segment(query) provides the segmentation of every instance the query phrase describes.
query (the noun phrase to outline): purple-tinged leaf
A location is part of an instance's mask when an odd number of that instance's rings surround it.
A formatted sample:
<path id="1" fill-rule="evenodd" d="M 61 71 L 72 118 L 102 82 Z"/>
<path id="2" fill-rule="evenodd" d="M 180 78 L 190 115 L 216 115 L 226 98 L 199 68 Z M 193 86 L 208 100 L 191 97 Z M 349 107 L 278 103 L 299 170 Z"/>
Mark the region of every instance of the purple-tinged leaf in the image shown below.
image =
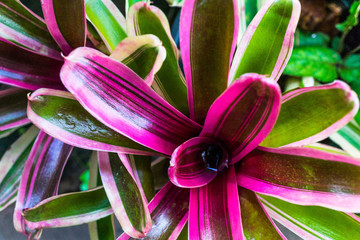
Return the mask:
<path id="1" fill-rule="evenodd" d="M 122 154 L 118 155 L 114 153 L 99 152 L 98 154 L 100 175 L 107 195 L 114 212 L 114 213 L 121 225 L 123 230 L 129 235 L 135 238 L 140 238 L 145 237 L 147 233 L 151 228 L 152 223 L 145 195 L 142 190 L 135 180 L 129 160 L 127 156 Z"/>
<path id="2" fill-rule="evenodd" d="M 114 217 L 113 213 L 112 214 L 108 216 L 97 220 L 98 221 L 91 222 L 88 224 L 89 230 L 90 239 L 93 240 L 115 240 Z M 99 173 L 98 162 L 97 152 L 93 151 L 90 160 L 89 178 L 88 187 L 90 189 L 95 188 L 99 186 L 102 186 L 102 183 L 101 178 Z M 110 203 L 107 204 L 110 205 Z"/>
<path id="3" fill-rule="evenodd" d="M 74 48 L 85 46 L 86 36 L 86 28 L 85 5 L 85 0 L 72 0 L 68 1 L 58 0 L 42 0 L 41 3 L 44 16 L 46 24 L 50 32 L 54 39 L 58 44 L 66 55 L 70 53 Z"/>
<path id="4" fill-rule="evenodd" d="M 73 96 L 69 92 L 47 89 L 39 89 L 29 96 L 28 113 L 29 119 L 37 126 L 48 134 L 70 145 L 93 150 L 130 153 L 133 154 L 144 154 L 155 155 L 155 152 L 125 137 L 104 125 L 87 112 Z"/>
<path id="5" fill-rule="evenodd" d="M 270 76 L 273 80 L 278 80 L 282 73 L 291 55 L 293 47 L 294 34 L 300 14 L 300 4 L 298 0 L 268 0 L 260 10 L 248 27 L 238 47 L 230 70 L 229 83 L 238 78 L 245 73 L 251 72 Z"/>
<path id="6" fill-rule="evenodd" d="M 204 186 L 213 180 L 217 175 L 221 171 L 228 165 L 228 156 L 225 148 L 212 138 L 204 137 L 195 137 L 185 142 L 176 149 L 172 155 L 170 165 L 168 172 L 169 177 L 172 183 L 180 187 L 191 188 Z"/>
<path id="7" fill-rule="evenodd" d="M 280 198 L 292 203 L 304 205 L 316 205 L 347 212 L 360 212 L 360 185 L 358 184 L 360 180 L 360 160 L 347 156 L 309 148 L 294 147 L 274 149 L 272 148 L 259 147 L 244 158 L 237 170 L 237 179 L 239 185 L 256 192 Z"/>
<path id="8" fill-rule="evenodd" d="M 199 134 L 201 127 L 174 108 L 153 91 L 142 79 L 126 66 L 121 63 L 116 61 L 93 49 L 85 48 L 78 48 L 69 55 L 66 59 L 60 75 L 64 84 L 68 89 L 83 106 L 88 111 L 96 118 L 103 123 L 116 131 L 145 146 L 170 156 L 176 147 L 190 138 Z"/>
<path id="9" fill-rule="evenodd" d="M 166 51 L 161 42 L 156 36 L 152 35 L 141 35 L 143 36 L 128 37 L 123 40 L 119 44 L 114 50 L 110 56 L 112 58 L 117 60 L 121 62 L 127 66 L 140 76 L 150 87 L 154 80 L 154 75 L 158 72 L 161 67 L 166 56 Z"/>
<path id="10" fill-rule="evenodd" d="M 213 102 L 226 88 L 230 63 L 236 46 L 238 33 L 238 13 L 237 0 L 225 0 L 221 1 L 215 0 L 189 0 L 185 2 L 181 12 L 180 23 L 180 42 L 181 50 L 188 90 L 190 117 L 200 123 L 203 124 L 207 112 L 210 106 Z M 211 25 L 211 30 L 208 29 Z"/>
<path id="11" fill-rule="evenodd" d="M 0 211 L 1 211 L 16 200 L 17 191 L 20 181 L 21 175 L 23 171 L 24 165 L 29 154 L 33 143 L 39 131 L 36 127 L 32 126 L 20 137 L 9 147 L 2 157 L 0 161 Z"/>
<path id="12" fill-rule="evenodd" d="M 271 130 L 275 123 L 280 109 L 280 102 L 281 94 L 279 86 L 272 79 L 256 74 L 244 74 L 241 78 L 233 83 L 213 104 L 210 108 L 206 118 L 203 130 L 200 135 L 214 138 L 220 140 L 227 148 L 231 157 L 230 164 L 234 164 L 255 148 L 267 135 Z"/>
<path id="13" fill-rule="evenodd" d="M 240 217 L 240 208 L 238 192 L 234 167 L 230 166 L 228 170 L 221 173 L 210 183 L 203 187 L 191 189 L 190 197 L 189 218 L 189 239 L 195 240 L 200 239 L 245 239 L 242 230 L 242 225 Z"/>
<path id="14" fill-rule="evenodd" d="M 5 84 L 27 89 L 34 90 L 42 87 L 46 87 L 58 89 L 64 89 L 59 77 L 60 69 L 62 65 L 62 60 L 53 59 L 43 55 L 41 55 L 33 51 L 17 45 L 3 38 L 0 38 L 0 82 Z"/>
<path id="15" fill-rule="evenodd" d="M 355 92 L 351 90 L 349 86 L 345 83 L 340 81 L 336 81 L 329 85 L 302 88 L 291 91 L 285 94 L 282 98 L 282 104 L 278 119 L 274 127 L 270 133 L 260 145 L 268 147 L 293 146 L 301 146 L 310 144 L 322 140 L 346 125 L 355 115 L 359 108 L 359 101 Z"/>
<path id="16" fill-rule="evenodd" d="M 244 234 L 247 239 L 255 239 L 259 240 L 263 239 L 265 240 L 269 239 L 273 240 L 280 239 L 286 239 L 280 231 L 276 226 L 273 221 L 264 209 L 255 193 L 247 189 L 238 186 L 239 200 L 240 200 L 241 216 Z"/>
<path id="17" fill-rule="evenodd" d="M 173 106 L 184 114 L 188 115 L 189 110 L 187 96 L 187 89 L 185 83 L 185 79 L 179 65 L 179 51 L 174 40 L 172 39 L 169 23 L 165 14 L 158 8 L 149 4 L 149 2 L 140 2 L 133 5 L 129 12 L 127 19 L 127 26 L 129 35 L 135 36 L 136 35 L 152 34 L 158 37 L 166 50 L 166 58 L 162 65 L 162 66 L 155 76 L 155 80 L 152 86 L 155 91 Z"/>
<path id="18" fill-rule="evenodd" d="M 93 189 L 85 191 L 63 194 L 48 198 L 42 201 L 35 206 L 24 210 L 23 213 L 27 226 L 33 229 L 37 229 L 53 227 L 61 227 L 77 225 L 90 222 L 108 216 L 113 212 L 106 195 L 103 187 L 98 187 Z"/>
<path id="19" fill-rule="evenodd" d="M 26 225 L 24 217 L 22 216 L 22 212 L 24 209 L 33 207 L 43 200 L 56 194 L 63 169 L 72 150 L 72 147 L 47 135 L 43 132 L 40 132 L 35 142 L 28 158 L 25 164 L 18 192 L 18 196 L 14 213 L 14 225 L 16 230 L 28 236 L 34 234 L 38 231 L 34 231 Z"/>
<path id="20" fill-rule="evenodd" d="M 30 120 L 26 117 L 27 97 L 28 91 L 20 89 L 14 88 L 3 90 L 0 91 L 0 132 L 11 128 L 15 128 L 30 123 Z"/>
<path id="21" fill-rule="evenodd" d="M 61 57 L 56 43 L 51 36 L 44 21 L 32 12 L 19 1 L 9 0 L 2 0 L 0 4 L 0 37 L 8 40 L 20 46 L 30 49 L 43 55 L 61 60 Z"/>
<path id="22" fill-rule="evenodd" d="M 153 225 L 151 229 L 143 240 L 159 239 L 176 240 L 182 230 L 188 219 L 189 199 L 190 192 L 189 189 L 179 188 L 175 186 L 169 182 L 157 193 L 153 199 L 149 204 L 149 208 L 153 222 Z M 134 239 L 124 233 L 116 240 L 123 240 Z"/>
<path id="23" fill-rule="evenodd" d="M 259 198 L 261 200 L 262 204 L 271 217 L 291 231 L 295 233 L 303 239 L 311 240 L 314 239 L 360 239 L 360 218 L 355 215 L 337 211 L 326 208 L 314 206 L 303 206 L 289 203 L 273 197 L 261 195 Z"/>

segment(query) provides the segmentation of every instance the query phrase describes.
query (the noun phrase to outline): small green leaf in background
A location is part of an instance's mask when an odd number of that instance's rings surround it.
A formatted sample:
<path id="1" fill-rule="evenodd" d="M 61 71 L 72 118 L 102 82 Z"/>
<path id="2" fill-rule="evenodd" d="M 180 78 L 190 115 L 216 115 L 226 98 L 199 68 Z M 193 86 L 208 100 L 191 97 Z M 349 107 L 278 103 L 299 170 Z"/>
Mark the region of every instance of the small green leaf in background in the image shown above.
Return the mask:
<path id="1" fill-rule="evenodd" d="M 348 82 L 359 81 L 360 81 L 360 54 L 353 54 L 346 58 L 343 63 L 339 68 L 339 73 L 342 79 Z M 359 91 L 358 94 L 360 93 Z"/>
<path id="2" fill-rule="evenodd" d="M 339 31 L 344 32 L 350 31 L 350 30 L 358 24 L 358 18 L 360 10 L 360 2 L 359 0 L 353 2 L 350 8 L 350 12 L 349 15 L 344 22 L 341 23 L 336 25 L 336 27 Z"/>
<path id="3" fill-rule="evenodd" d="M 329 44 L 330 40 L 329 36 L 323 33 L 316 33 L 304 32 L 300 30 L 298 30 L 295 32 L 294 39 L 294 45 L 295 47 L 310 46 L 326 46 Z"/>
<path id="4" fill-rule="evenodd" d="M 337 73 L 336 64 L 340 63 L 341 59 L 340 55 L 335 51 L 329 48 L 321 47 L 308 46 L 304 47 L 295 48 L 289 61 L 289 62 L 284 71 L 285 74 L 295 76 L 313 76 L 318 80 L 324 82 L 330 82 L 334 80 L 338 77 Z"/>

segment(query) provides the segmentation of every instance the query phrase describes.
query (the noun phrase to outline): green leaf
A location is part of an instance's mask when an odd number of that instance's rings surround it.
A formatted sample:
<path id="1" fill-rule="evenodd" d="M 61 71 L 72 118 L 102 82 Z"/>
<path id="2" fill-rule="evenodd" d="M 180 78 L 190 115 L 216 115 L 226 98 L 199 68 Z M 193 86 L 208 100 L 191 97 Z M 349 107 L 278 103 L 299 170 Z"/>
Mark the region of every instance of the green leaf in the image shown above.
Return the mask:
<path id="1" fill-rule="evenodd" d="M 331 49 L 323 47 L 315 47 L 312 46 L 308 47 L 303 47 L 295 48 L 289 61 L 283 73 L 294 76 L 312 76 L 320 81 L 325 82 L 330 82 L 334 80 L 338 77 L 337 73 L 336 66 L 341 60 L 340 55 L 335 51 Z"/>
<path id="2" fill-rule="evenodd" d="M 314 206 L 302 206 L 289 203 L 273 197 L 261 195 L 261 200 L 270 216 L 290 230 L 293 231 L 305 239 L 328 239 L 337 240 L 360 239 L 360 224 L 359 220 L 356 216 L 333 210 L 326 208 Z"/>
<path id="3" fill-rule="evenodd" d="M 344 127 L 334 134 L 330 136 L 330 139 L 340 146 L 343 149 L 348 153 L 354 157 L 359 157 L 360 155 L 360 128 L 355 122 L 351 122 Z"/>
<path id="4" fill-rule="evenodd" d="M 330 40 L 329 36 L 325 35 L 327 34 L 319 33 L 314 33 L 304 32 L 298 29 L 295 33 L 294 38 L 294 45 L 295 47 L 310 46 L 322 46 L 326 47 L 329 44 Z"/>
<path id="5" fill-rule="evenodd" d="M 341 23 L 336 25 L 336 28 L 342 32 L 347 32 L 349 31 L 358 24 L 358 18 L 360 11 L 360 1 L 354 1 L 351 6 L 350 8 L 349 15 L 344 22 Z"/>
<path id="6" fill-rule="evenodd" d="M 257 4 L 257 2 L 253 0 L 244 0 L 245 2 L 245 13 L 246 25 L 247 27 L 255 16 L 258 11 Z"/>
<path id="7" fill-rule="evenodd" d="M 170 6 L 174 6 L 181 7 L 183 4 L 184 0 L 167 0 L 167 1 Z"/>
<path id="8" fill-rule="evenodd" d="M 360 81 L 360 54 L 353 54 L 346 58 L 343 63 L 339 68 L 339 72 L 342 79 L 348 82 L 359 81 Z"/>

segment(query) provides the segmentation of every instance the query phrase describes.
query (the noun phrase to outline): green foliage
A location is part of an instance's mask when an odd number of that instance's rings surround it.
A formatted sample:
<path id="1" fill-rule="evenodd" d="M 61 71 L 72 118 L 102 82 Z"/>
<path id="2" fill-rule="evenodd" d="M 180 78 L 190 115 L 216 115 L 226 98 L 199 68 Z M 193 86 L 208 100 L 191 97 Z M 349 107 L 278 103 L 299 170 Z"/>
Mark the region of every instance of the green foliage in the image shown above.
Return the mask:
<path id="1" fill-rule="evenodd" d="M 349 15 L 344 22 L 341 23 L 336 25 L 337 29 L 342 32 L 347 32 L 349 31 L 358 24 L 358 18 L 360 11 L 360 0 L 358 0 L 353 2 L 350 8 L 350 13 Z"/>
<path id="2" fill-rule="evenodd" d="M 360 81 L 360 54 L 355 54 L 348 56 L 343 62 L 343 63 L 339 68 L 339 72 L 342 79 L 350 83 L 351 82 L 356 81 Z"/>
<path id="3" fill-rule="evenodd" d="M 325 35 L 327 34 L 319 33 L 314 33 L 304 32 L 300 30 L 298 30 L 295 32 L 294 39 L 294 45 L 295 47 L 310 46 L 322 46 L 326 47 L 329 44 L 330 40 L 329 36 Z"/>

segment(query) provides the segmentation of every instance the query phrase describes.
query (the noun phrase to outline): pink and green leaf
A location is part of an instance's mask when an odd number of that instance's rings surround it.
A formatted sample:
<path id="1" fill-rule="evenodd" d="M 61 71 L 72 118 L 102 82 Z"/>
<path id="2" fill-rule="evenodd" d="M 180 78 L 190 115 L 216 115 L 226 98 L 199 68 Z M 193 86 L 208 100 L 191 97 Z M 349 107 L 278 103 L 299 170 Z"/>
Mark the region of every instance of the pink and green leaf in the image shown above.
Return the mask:
<path id="1" fill-rule="evenodd" d="M 355 93 L 351 90 L 349 86 L 343 82 L 337 81 L 332 84 L 322 86 L 301 88 L 291 91 L 285 94 L 282 98 L 282 103 L 280 113 L 277 121 L 273 129 L 267 137 L 260 145 L 268 147 L 293 146 L 304 146 L 324 139 L 347 124 L 355 115 L 359 108 L 359 101 Z"/>
<path id="2" fill-rule="evenodd" d="M 27 89 L 34 90 L 42 87 L 46 87 L 58 89 L 62 89 L 64 88 L 60 80 L 59 75 L 60 69 L 62 65 L 62 60 L 55 59 L 45 56 L 21 46 L 19 46 L 3 38 L 0 38 L 0 82 L 5 84 Z"/>
<path id="3" fill-rule="evenodd" d="M 153 155 L 157 153 L 125 137 L 104 125 L 87 112 L 73 96 L 69 92 L 47 89 L 40 89 L 29 96 L 28 111 L 28 117 L 38 127 L 50 135 L 68 144 L 75 146 L 92 150 L 132 153 L 133 154 L 148 154 Z"/>
<path id="4" fill-rule="evenodd" d="M 42 132 L 40 132 L 35 142 L 24 167 L 18 192 L 18 196 L 15 208 L 14 217 L 14 225 L 16 230 L 27 235 L 31 235 L 38 231 L 32 231 L 30 227 L 28 227 L 22 214 L 23 209 L 31 208 L 33 207 L 43 200 L 56 194 L 59 186 L 59 182 L 62 174 L 63 169 L 72 150 L 72 147 L 49 136 Z"/>
<path id="5" fill-rule="evenodd" d="M 280 102 L 281 94 L 279 86 L 271 79 L 261 75 L 253 74 L 245 74 L 236 81 L 212 104 L 206 117 L 204 127 L 200 135 L 217 139 L 224 143 L 228 150 L 231 156 L 230 164 L 234 164 L 259 145 L 259 144 L 267 135 L 273 127 L 280 110 Z"/>
<path id="6" fill-rule="evenodd" d="M 214 100 L 226 89 L 228 76 L 229 68 L 236 45 L 238 34 L 238 9 L 236 0 L 226 0 L 222 1 L 214 0 L 189 0 L 185 2 L 181 12 L 180 23 L 180 41 L 181 51 L 188 90 L 190 117 L 201 124 L 203 123 L 207 112 Z"/>
<path id="7" fill-rule="evenodd" d="M 163 99 L 156 93 L 137 75 L 133 71 L 123 64 L 112 59 L 93 49 L 87 48 L 78 48 L 69 55 L 66 59 L 60 75 L 63 82 L 67 88 L 84 107 L 84 108 L 100 121 L 109 127 L 143 145 L 165 154 L 170 155 L 176 147 L 188 139 L 197 135 L 200 131 L 201 127 L 182 114 Z"/>
<path id="8" fill-rule="evenodd" d="M 100 175 L 107 195 L 114 212 L 114 213 L 121 225 L 123 230 L 129 235 L 135 238 L 144 238 L 151 228 L 152 223 L 145 195 L 144 195 L 143 191 L 136 181 L 133 174 L 129 159 L 126 155 L 120 155 L 113 153 L 99 152 L 98 154 Z"/>
<path id="9" fill-rule="evenodd" d="M 125 7 L 126 13 L 126 17 L 128 17 L 128 12 L 131 7 L 135 4 L 139 2 L 146 2 L 149 0 L 126 0 L 125 2 L 126 6 Z"/>
<path id="10" fill-rule="evenodd" d="M 127 37 L 125 19 L 114 3 L 110 0 L 85 0 L 85 7 L 87 19 L 89 20 L 96 29 L 102 38 L 111 53 L 115 48 L 123 39 Z"/>
<path id="11" fill-rule="evenodd" d="M 186 223 L 188 218 L 189 200 L 189 196 L 190 192 L 189 189 L 179 188 L 175 186 L 169 182 L 157 193 L 153 199 L 149 204 L 149 208 L 153 222 L 151 230 L 147 234 L 147 235 L 144 239 L 150 240 L 151 239 L 161 239 L 176 240 L 179 235 L 184 227 Z M 116 240 L 124 240 L 133 239 L 125 233 Z"/>
<path id="12" fill-rule="evenodd" d="M 66 55 L 70 53 L 74 48 L 85 46 L 86 36 L 86 27 L 85 4 L 85 0 L 72 0 L 68 1 L 58 0 L 42 0 L 42 8 L 46 24 L 49 31 L 62 50 Z"/>
<path id="13" fill-rule="evenodd" d="M 178 63 L 179 56 L 179 52 L 175 43 L 172 37 L 168 21 L 166 17 L 162 11 L 156 7 L 148 4 L 150 3 L 138 2 L 130 10 L 127 19 L 127 27 L 130 35 L 137 35 L 152 34 L 158 37 L 166 50 L 166 58 L 162 66 L 155 76 L 155 80 L 152 86 L 157 93 L 159 94 L 173 106 L 185 114 L 188 114 L 187 90 L 185 84 L 185 80 Z"/>
<path id="14" fill-rule="evenodd" d="M 166 51 L 161 42 L 158 38 L 152 35 L 144 35 L 142 36 L 128 37 L 123 40 L 119 44 L 114 50 L 110 56 L 112 58 L 117 60 L 121 62 L 127 66 L 140 76 L 150 87 L 154 80 L 154 75 L 158 72 L 161 67 L 166 56 Z"/>
<path id="15" fill-rule="evenodd" d="M 244 234 L 247 239 L 253 239 L 262 240 L 273 239 L 271 240 L 280 239 L 286 239 L 283 235 L 277 228 L 273 221 L 264 209 L 260 203 L 258 198 L 255 193 L 247 189 L 238 186 L 239 200 L 240 200 L 241 216 Z"/>
<path id="16" fill-rule="evenodd" d="M 349 122 L 346 126 L 342 128 L 338 131 L 330 136 L 330 139 L 337 144 L 348 153 L 354 157 L 359 157 L 360 155 L 360 128 L 354 120 L 353 122 Z"/>
<path id="17" fill-rule="evenodd" d="M 100 219 L 109 215 L 113 212 L 110 204 L 103 187 L 98 187 L 93 189 L 85 191 L 63 194 L 48 198 L 42 201 L 35 206 L 24 210 L 23 215 L 26 220 L 26 225 L 32 229 L 37 229 L 53 227 L 61 227 L 77 225 L 94 221 Z"/>
<path id="18" fill-rule="evenodd" d="M 220 173 L 212 182 L 205 186 L 198 188 L 191 189 L 190 197 L 189 216 L 189 239 L 195 240 L 198 239 L 245 239 L 242 230 L 242 225 L 240 217 L 240 208 L 238 192 L 234 167 L 230 166 L 228 170 Z"/>
<path id="19" fill-rule="evenodd" d="M 260 199 L 263 205 L 270 216 L 278 222 L 304 239 L 356 239 L 360 238 L 360 218 L 355 215 L 337 211 L 326 208 L 314 206 L 304 206 L 292 204 L 273 197 L 261 195 Z"/>
<path id="20" fill-rule="evenodd" d="M 0 211 L 1 211 L 16 200 L 17 192 L 20 183 L 21 175 L 23 171 L 24 165 L 29 154 L 33 143 L 39 131 L 36 127 L 32 126 L 9 147 L 2 157 L 0 161 Z"/>
<path id="21" fill-rule="evenodd" d="M 22 126 L 29 123 L 31 121 L 27 118 L 26 111 L 27 101 L 27 97 L 28 91 L 20 89 L 14 88 L 9 88 L 11 89 L 1 90 L 0 93 L 0 132 L 5 130 Z"/>
<path id="22" fill-rule="evenodd" d="M 2 0 L 0 4 L 0 37 L 8 40 L 16 44 L 16 45 L 25 47 L 41 54 L 52 58 L 61 59 L 56 42 L 52 38 L 44 21 L 32 12 L 19 1 L 9 0 Z"/>
<path id="23" fill-rule="evenodd" d="M 239 185 L 256 192 L 280 198 L 292 203 L 304 205 L 313 205 L 325 207 L 340 211 L 351 212 L 360 212 L 360 189 L 359 185 L 360 177 L 360 160 L 344 155 L 316 149 L 296 147 L 280 148 L 276 149 L 270 148 L 259 147 L 243 159 L 241 164 L 237 170 L 237 179 Z"/>
<path id="24" fill-rule="evenodd" d="M 278 80 L 286 65 L 291 55 L 293 43 L 294 34 L 300 14 L 300 4 L 298 0 L 268 0 L 265 4 L 259 11 L 248 27 L 241 41 L 238 46 L 230 72 L 229 82 L 231 82 L 243 74 L 250 72 L 267 75 L 273 79 Z"/>

